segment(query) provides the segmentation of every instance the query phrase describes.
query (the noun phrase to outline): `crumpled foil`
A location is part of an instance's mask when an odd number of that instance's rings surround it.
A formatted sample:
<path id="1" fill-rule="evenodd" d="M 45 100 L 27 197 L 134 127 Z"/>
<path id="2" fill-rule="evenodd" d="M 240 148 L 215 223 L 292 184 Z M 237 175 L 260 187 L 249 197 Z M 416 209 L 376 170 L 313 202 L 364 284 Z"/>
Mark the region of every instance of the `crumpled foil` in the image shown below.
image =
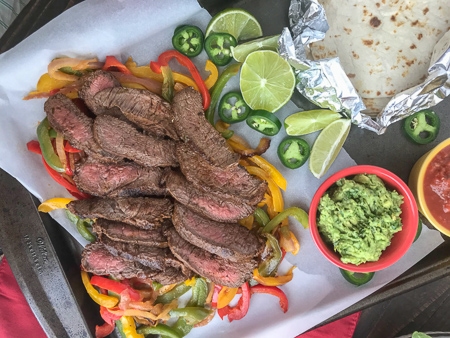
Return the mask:
<path id="1" fill-rule="evenodd" d="M 395 95 L 375 119 L 361 112 L 366 108 L 361 98 L 353 86 L 339 62 L 339 58 L 334 58 L 314 60 L 308 57 L 308 45 L 313 42 L 322 40 L 329 27 L 324 8 L 315 0 L 291 0 L 288 14 L 291 28 L 284 28 L 278 42 L 279 53 L 284 58 L 294 67 L 297 80 L 296 89 L 309 100 L 320 107 L 330 109 L 351 118 L 353 123 L 362 128 L 370 130 L 379 134 L 383 134 L 388 126 L 420 110 L 434 106 L 450 94 L 450 31 L 446 33 L 436 46 L 433 55 L 427 78 L 424 83 Z"/>

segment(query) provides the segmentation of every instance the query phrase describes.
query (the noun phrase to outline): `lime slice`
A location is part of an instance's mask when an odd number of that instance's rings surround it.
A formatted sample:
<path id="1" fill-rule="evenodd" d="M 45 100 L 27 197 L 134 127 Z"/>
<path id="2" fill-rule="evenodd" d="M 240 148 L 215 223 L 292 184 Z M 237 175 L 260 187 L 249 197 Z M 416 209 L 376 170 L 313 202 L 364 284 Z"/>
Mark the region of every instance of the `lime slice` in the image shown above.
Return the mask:
<path id="1" fill-rule="evenodd" d="M 244 62 L 246 57 L 252 52 L 259 50 L 270 50 L 277 51 L 278 46 L 278 42 L 280 35 L 276 35 L 272 36 L 256 39 L 245 43 L 240 44 L 235 47 L 230 48 L 234 59 L 239 62 Z"/>
<path id="2" fill-rule="evenodd" d="M 334 121 L 339 119 L 342 117 L 339 113 L 324 109 L 318 109 L 314 110 L 305 111 L 294 113 L 287 117 L 284 121 L 285 128 L 288 135 L 292 136 L 296 136 L 308 134 L 313 132 L 318 131 L 324 128 Z"/>
<path id="3" fill-rule="evenodd" d="M 328 170 L 336 158 L 342 147 L 349 133 L 351 125 L 351 119 L 339 119 L 330 124 L 321 131 L 312 147 L 310 156 L 309 169 L 316 178 L 322 177 Z"/>
<path id="4" fill-rule="evenodd" d="M 260 37 L 263 33 L 260 25 L 254 16 L 242 9 L 229 8 L 220 12 L 213 17 L 206 28 L 205 38 L 213 32 L 220 33 L 227 33 L 233 35 L 237 41 L 251 39 Z"/>
<path id="5" fill-rule="evenodd" d="M 242 65 L 240 76 L 240 86 L 242 95 L 246 103 L 254 110 L 265 110 L 270 112 L 274 112 L 279 109 L 290 100 L 295 86 L 295 75 L 289 63 L 285 60 L 276 52 L 263 50 L 264 51 L 256 51 L 249 54 Z"/>

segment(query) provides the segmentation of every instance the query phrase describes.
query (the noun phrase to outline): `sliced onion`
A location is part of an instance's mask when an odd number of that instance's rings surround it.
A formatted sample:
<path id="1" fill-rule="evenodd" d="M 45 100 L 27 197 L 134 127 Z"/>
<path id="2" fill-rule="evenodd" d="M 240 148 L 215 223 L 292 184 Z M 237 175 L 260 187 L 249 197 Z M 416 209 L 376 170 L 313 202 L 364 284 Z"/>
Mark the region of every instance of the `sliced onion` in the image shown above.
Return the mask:
<path id="1" fill-rule="evenodd" d="M 69 67 L 75 70 L 80 70 L 91 69 L 88 64 L 92 63 L 97 64 L 98 60 L 97 58 L 88 59 L 84 59 L 72 58 L 65 57 L 63 58 L 58 58 L 51 61 L 48 66 L 48 74 L 53 78 L 59 80 L 72 81 L 76 81 L 79 77 L 75 75 L 72 75 L 61 72 L 59 69 L 65 67 Z"/>
<path id="2" fill-rule="evenodd" d="M 67 168 L 67 159 L 66 154 L 64 148 L 64 137 L 61 133 L 57 133 L 55 141 L 55 144 L 56 152 L 64 168 Z"/>
<path id="3" fill-rule="evenodd" d="M 152 79 L 138 77 L 131 74 L 125 74 L 118 72 L 111 72 L 118 80 L 121 84 L 128 83 L 135 83 L 139 84 L 143 86 L 148 90 L 156 94 L 161 95 L 162 91 L 162 83 Z"/>

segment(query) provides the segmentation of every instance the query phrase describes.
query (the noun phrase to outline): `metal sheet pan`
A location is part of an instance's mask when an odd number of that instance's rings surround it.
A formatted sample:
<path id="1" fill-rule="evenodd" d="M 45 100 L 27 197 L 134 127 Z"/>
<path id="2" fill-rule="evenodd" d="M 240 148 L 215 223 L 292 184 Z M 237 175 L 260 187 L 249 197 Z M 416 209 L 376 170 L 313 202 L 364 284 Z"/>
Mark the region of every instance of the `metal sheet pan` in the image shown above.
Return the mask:
<path id="1" fill-rule="evenodd" d="M 69 234 L 47 215 L 39 214 L 36 209 L 36 200 L 12 177 L 0 170 L 0 245 L 8 260 L 21 288 L 43 328 L 50 337 L 85 337 L 93 335 L 95 324 L 100 322 L 97 307 L 85 292 L 79 276 L 79 271 L 81 246 L 73 240 Z M 378 165 L 387 168 L 406 180 L 413 164 L 419 157 L 443 139 L 450 137 L 450 99 L 446 99 L 435 108 L 441 119 L 441 132 L 438 139 L 432 144 L 424 146 L 416 146 L 401 136 L 401 122 L 390 126 L 385 134 L 380 136 L 358 128 L 353 128 L 344 148 L 357 163 Z M 450 241 L 446 240 L 443 244 L 409 270 L 380 290 L 324 322 L 329 322 L 450 274 Z M 30 2 L 0 40 L 0 53 L 8 50 L 63 11 L 81 0 L 37 0 Z M 268 35 L 278 33 L 280 28 L 288 25 L 287 18 L 288 0 L 280 1 L 275 6 L 272 2 L 261 0 L 244 1 L 199 0 L 200 4 L 213 15 L 225 7 L 240 7 L 251 11 L 263 25 L 264 32 Z"/>

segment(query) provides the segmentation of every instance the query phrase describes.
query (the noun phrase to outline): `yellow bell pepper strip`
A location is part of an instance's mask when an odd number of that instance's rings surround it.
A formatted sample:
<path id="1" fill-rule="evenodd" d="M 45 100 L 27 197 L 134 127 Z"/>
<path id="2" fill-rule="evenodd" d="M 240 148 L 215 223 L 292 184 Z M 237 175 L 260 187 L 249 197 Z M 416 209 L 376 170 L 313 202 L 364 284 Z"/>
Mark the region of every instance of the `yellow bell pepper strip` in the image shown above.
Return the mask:
<path id="1" fill-rule="evenodd" d="M 81 271 L 81 275 L 83 284 L 87 292 L 92 299 L 98 304 L 105 307 L 106 308 L 112 308 L 118 304 L 119 300 L 118 298 L 112 296 L 106 295 L 100 293 L 94 288 L 90 282 L 88 274 L 86 271 Z"/>
<path id="2" fill-rule="evenodd" d="M 300 246 L 299 242 L 295 235 L 294 235 L 292 231 L 289 230 L 288 226 L 281 226 L 280 230 L 280 234 L 279 243 L 281 248 L 287 252 L 291 253 L 291 254 L 295 255 L 299 252 Z"/>
<path id="3" fill-rule="evenodd" d="M 208 89 L 208 90 L 212 88 L 214 86 L 218 79 L 219 74 L 217 66 L 210 60 L 207 60 L 205 66 L 205 70 L 211 74 L 209 75 L 207 79 L 206 77 L 205 84 Z"/>
<path id="4" fill-rule="evenodd" d="M 249 157 L 250 161 L 251 161 L 261 168 L 267 172 L 274 181 L 281 189 L 285 191 L 287 187 L 287 181 L 278 169 L 269 162 L 262 157 L 258 155 L 254 155 L 254 156 Z"/>
<path id="5" fill-rule="evenodd" d="M 279 187 L 267 173 L 262 169 L 258 167 L 254 166 L 248 166 L 244 168 L 246 168 L 249 173 L 258 177 L 263 180 L 267 181 L 269 190 L 272 197 L 273 203 L 273 207 L 275 211 L 280 212 L 284 209 L 284 201 Z"/>
<path id="6" fill-rule="evenodd" d="M 235 288 L 223 286 L 220 291 L 218 295 L 217 304 L 217 309 L 220 309 L 228 305 L 233 299 L 236 295 L 239 288 Z"/>
<path id="7" fill-rule="evenodd" d="M 255 217 L 251 214 L 243 219 L 239 220 L 239 224 L 245 227 L 250 230 L 253 228 L 254 218 Z"/>
<path id="8" fill-rule="evenodd" d="M 292 216 L 303 225 L 303 226 L 306 230 L 309 226 L 308 214 L 302 209 L 297 207 L 289 207 L 281 212 L 273 218 L 271 220 L 263 229 L 263 233 L 268 233 L 272 231 L 275 227 L 281 223 L 283 219 L 287 218 L 288 216 Z"/>
<path id="9" fill-rule="evenodd" d="M 135 322 L 133 318 L 129 316 L 123 316 L 119 319 L 120 323 L 121 329 L 125 336 L 125 338 L 143 338 L 146 337 L 142 334 L 141 334 L 136 331 L 136 326 Z"/>
<path id="10" fill-rule="evenodd" d="M 275 286 L 268 286 L 260 285 L 261 284 L 253 286 L 250 289 L 251 294 L 260 293 L 269 294 L 278 297 L 279 299 L 280 307 L 285 314 L 288 310 L 288 306 L 289 304 L 288 299 L 285 293 L 279 288 Z"/>
<path id="11" fill-rule="evenodd" d="M 74 200 L 71 198 L 63 198 L 59 197 L 57 198 L 53 198 L 46 200 L 39 205 L 38 207 L 38 211 L 46 213 L 54 210 L 61 209 L 65 209 L 67 208 L 67 204 Z"/>
<path id="12" fill-rule="evenodd" d="M 283 257 L 281 249 L 278 241 L 275 237 L 270 234 L 264 234 L 267 239 L 264 251 L 261 257 L 264 257 L 263 261 L 259 264 L 258 269 L 259 274 L 263 277 L 275 276 L 279 265 Z"/>
<path id="13" fill-rule="evenodd" d="M 170 327 L 164 324 L 159 323 L 155 326 L 147 326 L 149 325 L 140 326 L 137 330 L 138 333 L 142 334 L 142 337 L 152 334 L 159 335 L 165 338 L 180 338 L 183 336 Z"/>
<path id="14" fill-rule="evenodd" d="M 286 275 L 271 277 L 272 276 L 266 277 L 262 276 L 256 267 L 253 271 L 253 279 L 259 283 L 266 286 L 277 286 L 285 284 L 292 280 L 293 276 L 293 271 L 295 268 L 295 266 L 292 266 L 289 270 Z"/>

